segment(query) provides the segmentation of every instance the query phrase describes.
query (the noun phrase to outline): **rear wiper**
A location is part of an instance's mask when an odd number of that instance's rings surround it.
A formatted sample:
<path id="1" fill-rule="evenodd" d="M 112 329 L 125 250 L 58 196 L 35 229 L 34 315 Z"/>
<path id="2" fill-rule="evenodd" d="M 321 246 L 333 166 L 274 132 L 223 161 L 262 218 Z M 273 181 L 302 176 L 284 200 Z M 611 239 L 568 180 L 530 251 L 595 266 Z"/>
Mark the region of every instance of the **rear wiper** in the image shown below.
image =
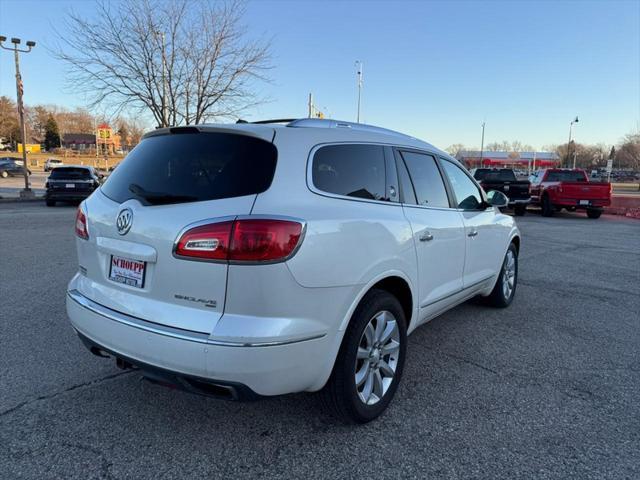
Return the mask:
<path id="1" fill-rule="evenodd" d="M 153 192 L 145 190 L 145 189 L 137 184 L 133 183 L 128 186 L 129 191 L 153 204 L 161 204 L 179 202 L 196 201 L 199 197 L 187 195 L 178 195 L 161 192 Z"/>

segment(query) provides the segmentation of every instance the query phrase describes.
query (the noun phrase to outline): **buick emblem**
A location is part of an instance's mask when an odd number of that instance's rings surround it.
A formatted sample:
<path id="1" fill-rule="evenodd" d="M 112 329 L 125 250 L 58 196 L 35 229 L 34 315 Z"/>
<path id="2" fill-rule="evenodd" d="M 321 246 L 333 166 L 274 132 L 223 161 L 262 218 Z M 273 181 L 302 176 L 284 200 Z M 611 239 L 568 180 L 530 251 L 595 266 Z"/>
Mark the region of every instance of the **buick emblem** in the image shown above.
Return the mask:
<path id="1" fill-rule="evenodd" d="M 128 208 L 124 208 L 126 209 L 121 210 L 117 217 L 116 222 L 117 231 L 121 235 L 125 235 L 130 229 L 132 224 L 133 214 L 132 210 Z"/>

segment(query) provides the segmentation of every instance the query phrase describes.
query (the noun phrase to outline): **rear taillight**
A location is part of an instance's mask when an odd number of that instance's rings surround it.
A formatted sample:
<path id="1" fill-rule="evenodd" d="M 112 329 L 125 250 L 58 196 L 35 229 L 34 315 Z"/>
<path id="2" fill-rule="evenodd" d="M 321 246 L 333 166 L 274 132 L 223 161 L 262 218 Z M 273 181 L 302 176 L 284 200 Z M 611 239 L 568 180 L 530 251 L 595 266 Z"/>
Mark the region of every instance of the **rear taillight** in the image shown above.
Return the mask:
<path id="1" fill-rule="evenodd" d="M 247 262 L 275 262 L 287 259 L 296 249 L 301 241 L 304 224 L 300 221 L 277 219 L 237 219 L 233 221 L 228 221 L 198 226 L 190 229 L 181 236 L 176 245 L 174 253 L 178 256 L 205 259 L 214 261 Z"/>
<path id="2" fill-rule="evenodd" d="M 89 237 L 87 225 L 87 220 L 86 216 L 81 207 L 78 207 L 76 217 L 75 228 L 75 232 L 78 237 L 87 240 Z"/>
<path id="3" fill-rule="evenodd" d="M 228 258 L 229 245 L 234 221 L 223 222 L 203 225 L 190 229 L 181 236 L 175 248 L 175 254 L 180 256 L 214 260 L 219 260 L 226 261 Z"/>

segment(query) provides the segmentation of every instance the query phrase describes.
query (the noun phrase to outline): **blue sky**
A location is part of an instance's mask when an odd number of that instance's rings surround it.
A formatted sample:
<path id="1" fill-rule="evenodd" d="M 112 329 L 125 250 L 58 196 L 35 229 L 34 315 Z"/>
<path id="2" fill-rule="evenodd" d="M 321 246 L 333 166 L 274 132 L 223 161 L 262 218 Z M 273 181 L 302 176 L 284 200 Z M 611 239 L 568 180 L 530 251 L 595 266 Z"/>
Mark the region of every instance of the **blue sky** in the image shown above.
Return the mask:
<path id="1" fill-rule="evenodd" d="M 362 120 L 417 136 L 443 148 L 455 143 L 479 147 L 482 121 L 486 121 L 486 141 L 517 140 L 536 146 L 566 142 L 570 120 L 578 114 L 581 122 L 573 129 L 577 142 L 615 144 L 625 134 L 640 128 L 640 1 L 494 1 L 337 2 L 250 0 L 245 21 L 251 35 L 271 37 L 273 58 L 272 83 L 260 87 L 271 100 L 246 117 L 250 119 L 305 116 L 308 92 L 313 92 L 318 105 L 326 108 L 334 119 L 355 120 L 357 92 L 354 63 L 357 59 L 364 62 Z M 59 25 L 69 7 L 92 16 L 91 2 L 60 0 L 0 0 L 0 34 L 38 41 L 36 49 L 22 59 L 27 104 L 56 103 L 70 107 L 82 105 L 84 100 L 65 89 L 65 66 L 52 58 L 45 47 L 56 40 L 52 25 Z M 0 51 L 0 94 L 15 97 L 12 54 Z"/>

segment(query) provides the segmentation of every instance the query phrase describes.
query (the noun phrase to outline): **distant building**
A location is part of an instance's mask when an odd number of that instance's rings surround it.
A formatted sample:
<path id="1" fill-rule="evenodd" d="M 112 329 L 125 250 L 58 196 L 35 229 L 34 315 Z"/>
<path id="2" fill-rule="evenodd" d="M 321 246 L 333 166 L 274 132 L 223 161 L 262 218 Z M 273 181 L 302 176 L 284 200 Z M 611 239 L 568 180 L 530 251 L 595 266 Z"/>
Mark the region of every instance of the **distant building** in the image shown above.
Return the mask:
<path id="1" fill-rule="evenodd" d="M 62 143 L 64 148 L 75 150 L 80 150 L 95 149 L 96 141 L 96 137 L 94 134 L 76 133 L 67 133 L 62 136 Z"/>
<path id="2" fill-rule="evenodd" d="M 106 124 L 102 124 L 98 126 L 96 134 L 90 133 L 67 133 L 62 135 L 62 143 L 64 148 L 81 151 L 88 150 L 93 150 L 95 153 L 96 145 L 96 139 L 98 139 L 98 146 L 100 153 L 108 153 L 112 154 L 121 149 L 121 141 L 120 136 L 116 133 Z"/>
<path id="3" fill-rule="evenodd" d="M 560 159 L 558 155 L 554 152 L 513 152 L 485 151 L 481 153 L 480 151 L 460 151 L 455 157 L 469 168 L 488 167 L 496 168 L 533 169 L 535 159 L 535 168 L 540 168 L 555 167 L 559 165 Z"/>

